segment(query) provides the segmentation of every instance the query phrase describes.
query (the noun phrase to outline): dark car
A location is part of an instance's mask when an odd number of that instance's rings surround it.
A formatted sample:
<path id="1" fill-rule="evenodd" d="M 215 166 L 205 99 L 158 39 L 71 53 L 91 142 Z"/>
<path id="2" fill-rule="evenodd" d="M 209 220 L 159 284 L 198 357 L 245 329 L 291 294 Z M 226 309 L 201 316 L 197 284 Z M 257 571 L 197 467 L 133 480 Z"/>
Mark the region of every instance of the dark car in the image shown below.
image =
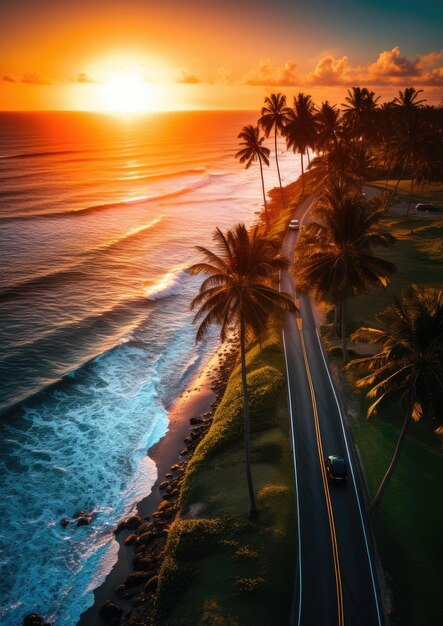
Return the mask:
<path id="1" fill-rule="evenodd" d="M 417 211 L 426 211 L 424 212 L 433 211 L 437 211 L 439 210 L 437 206 L 431 203 L 420 203 L 416 204 L 415 209 Z"/>
<path id="2" fill-rule="evenodd" d="M 334 483 L 344 483 L 347 479 L 347 468 L 346 461 L 340 456 L 335 455 L 331 455 L 325 459 L 326 470 L 328 475 L 329 480 Z"/>

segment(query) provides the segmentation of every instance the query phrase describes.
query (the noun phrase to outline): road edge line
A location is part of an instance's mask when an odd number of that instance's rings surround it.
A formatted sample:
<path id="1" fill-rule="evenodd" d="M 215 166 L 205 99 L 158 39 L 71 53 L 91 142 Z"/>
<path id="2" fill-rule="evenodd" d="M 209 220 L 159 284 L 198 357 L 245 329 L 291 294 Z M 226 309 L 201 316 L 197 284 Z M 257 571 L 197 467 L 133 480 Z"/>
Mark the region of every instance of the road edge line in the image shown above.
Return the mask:
<path id="1" fill-rule="evenodd" d="M 291 431 L 295 479 L 297 511 L 298 535 L 298 553 L 297 557 L 298 563 L 299 585 L 299 598 L 298 617 L 297 624 L 300 626 L 301 622 L 302 594 L 302 576 L 301 541 L 300 518 L 299 493 L 298 488 L 298 479 L 297 466 L 295 442 L 294 425 L 294 421 L 290 388 L 289 370 L 287 356 L 285 336 L 285 332 L 282 327 L 282 335 L 285 360 L 289 406 L 289 410 L 291 418 Z"/>

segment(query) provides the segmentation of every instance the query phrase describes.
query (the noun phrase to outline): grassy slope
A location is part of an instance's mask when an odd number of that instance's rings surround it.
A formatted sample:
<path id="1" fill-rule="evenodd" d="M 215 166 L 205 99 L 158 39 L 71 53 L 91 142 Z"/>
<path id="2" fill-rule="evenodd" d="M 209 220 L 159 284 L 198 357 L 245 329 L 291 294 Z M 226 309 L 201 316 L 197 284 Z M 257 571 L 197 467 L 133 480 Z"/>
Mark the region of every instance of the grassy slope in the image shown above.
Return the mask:
<path id="1" fill-rule="evenodd" d="M 181 502 L 182 513 L 186 513 L 190 505 L 203 502 L 208 509 L 205 518 L 177 520 L 170 533 L 157 593 L 157 625 L 249 625 L 286 624 L 291 605 L 296 553 L 296 535 L 295 498 L 289 436 L 289 419 L 285 401 L 283 356 L 278 332 L 274 329 L 261 349 L 256 345 L 251 347 L 247 356 L 253 427 L 253 474 L 260 512 L 258 520 L 253 524 L 246 521 L 247 497 L 242 439 L 242 410 L 240 368 L 233 372 L 224 397 L 216 412 L 210 431 L 198 447 L 187 471 Z"/>
<path id="2" fill-rule="evenodd" d="M 413 205 L 419 202 L 430 202 L 443 209 L 443 187 L 442 183 L 424 183 L 420 185 L 415 185 L 414 192 L 412 196 Z M 410 189 L 410 180 L 401 180 L 396 191 L 404 200 L 409 201 Z M 378 188 L 384 192 L 386 180 L 378 180 L 376 181 L 371 181 L 370 185 Z M 394 190 L 398 181 L 394 180 L 389 182 L 388 187 L 389 190 Z"/>
<path id="3" fill-rule="evenodd" d="M 403 626 L 429 626 L 439 623 L 441 607 L 441 588 L 443 553 L 441 538 L 441 528 L 443 520 L 443 475 L 442 470 L 443 450 L 432 433 L 432 425 L 423 423 L 411 426 L 398 466 L 374 520 L 375 529 L 382 555 L 382 560 L 389 577 L 388 581 L 393 590 L 397 616 L 393 623 Z M 429 240 L 437 241 L 441 234 L 441 227 L 435 228 L 426 220 L 406 221 L 404 217 L 388 217 L 385 225 L 400 238 L 391 249 L 380 251 L 381 255 L 397 264 L 398 270 L 387 290 L 373 290 L 367 295 L 350 301 L 350 320 L 353 326 L 364 325 L 373 322 L 373 315 L 389 304 L 393 295 L 412 282 L 428 285 L 442 284 L 443 267 L 440 263 L 431 263 L 420 249 L 424 232 Z M 379 482 L 387 467 L 397 439 L 403 417 L 399 409 L 381 410 L 371 423 L 365 420 L 365 402 L 363 397 L 357 396 L 357 413 L 360 417 L 353 421 L 352 431 L 362 459 L 371 495 L 375 494 Z M 413 223 L 415 235 L 409 235 Z"/>

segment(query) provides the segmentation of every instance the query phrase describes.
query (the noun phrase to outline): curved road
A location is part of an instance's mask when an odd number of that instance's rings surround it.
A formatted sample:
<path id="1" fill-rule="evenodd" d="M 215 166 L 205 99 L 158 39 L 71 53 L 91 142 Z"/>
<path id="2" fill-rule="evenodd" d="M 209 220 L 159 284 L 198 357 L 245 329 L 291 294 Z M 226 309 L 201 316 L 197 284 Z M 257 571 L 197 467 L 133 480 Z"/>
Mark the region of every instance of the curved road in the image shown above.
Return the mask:
<path id="1" fill-rule="evenodd" d="M 296 473 L 299 538 L 297 585 L 297 601 L 292 626 L 383 626 L 383 617 L 371 547 L 369 530 L 363 503 L 360 497 L 353 453 L 323 351 L 308 296 L 297 296 L 290 270 L 281 274 L 281 290 L 290 293 L 298 304 L 300 313 L 288 315 L 283 329 L 292 429 L 294 460 Z M 348 480 L 346 485 L 328 485 L 323 459 L 331 454 L 339 454 L 348 461 Z M 288 231 L 283 244 L 283 252 L 292 260 L 298 231 Z M 300 221 L 306 216 L 313 200 L 309 198 L 297 211 Z"/>

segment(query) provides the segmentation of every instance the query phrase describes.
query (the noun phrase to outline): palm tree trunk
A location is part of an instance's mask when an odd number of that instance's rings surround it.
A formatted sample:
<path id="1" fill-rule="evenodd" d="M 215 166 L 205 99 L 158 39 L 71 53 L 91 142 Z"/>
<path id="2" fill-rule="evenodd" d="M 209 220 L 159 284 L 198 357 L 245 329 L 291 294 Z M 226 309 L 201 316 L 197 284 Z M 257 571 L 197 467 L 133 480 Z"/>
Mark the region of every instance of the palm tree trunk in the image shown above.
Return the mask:
<path id="1" fill-rule="evenodd" d="M 341 306 L 340 302 L 336 302 L 334 308 L 334 321 L 333 323 L 335 336 L 337 339 L 340 335 L 340 326 L 341 310 Z"/>
<path id="2" fill-rule="evenodd" d="M 249 496 L 248 520 L 254 520 L 257 516 L 257 510 L 252 479 L 250 449 L 250 417 L 248 391 L 247 387 L 246 368 L 245 332 L 244 317 L 242 312 L 240 323 L 240 336 L 241 358 L 241 372 L 243 399 L 244 429 L 244 439 L 247 483 Z"/>
<path id="3" fill-rule="evenodd" d="M 382 481 L 374 498 L 371 504 L 370 511 L 372 514 L 377 506 L 378 506 L 392 474 L 398 461 L 400 450 L 406 435 L 408 427 L 411 421 L 411 416 L 409 411 L 408 411 L 401 430 L 394 453 L 389 466 Z"/>
<path id="4" fill-rule="evenodd" d="M 341 332 L 343 360 L 345 365 L 349 360 L 349 356 L 347 347 L 346 324 L 346 315 L 347 311 L 346 302 L 346 297 L 343 297 L 341 304 Z"/>
<path id="5" fill-rule="evenodd" d="M 262 188 L 264 204 L 265 212 L 265 217 L 267 229 L 269 229 L 270 224 L 269 219 L 268 210 L 265 191 L 264 178 L 263 172 L 262 161 L 260 155 L 258 155 L 260 167 L 261 180 L 262 184 Z"/>
<path id="6" fill-rule="evenodd" d="M 278 162 L 277 147 L 277 129 L 276 127 L 274 128 L 275 156 L 277 169 L 281 196 L 282 204 L 282 208 L 286 207 L 285 206 L 285 202 L 284 197 L 281 180 L 280 171 Z"/>
<path id="7" fill-rule="evenodd" d="M 407 216 L 409 216 L 410 206 L 411 206 L 412 198 L 414 187 L 414 182 L 413 171 L 412 173 L 411 184 L 410 193 L 407 211 Z"/>
<path id="8" fill-rule="evenodd" d="M 302 180 L 302 193 L 304 193 L 304 188 L 305 184 L 304 177 L 304 168 L 303 159 L 303 155 L 304 154 L 300 153 L 301 164 Z"/>
<path id="9" fill-rule="evenodd" d="M 309 164 L 309 167 L 311 163 L 310 158 L 309 148 L 307 150 L 308 166 Z"/>

